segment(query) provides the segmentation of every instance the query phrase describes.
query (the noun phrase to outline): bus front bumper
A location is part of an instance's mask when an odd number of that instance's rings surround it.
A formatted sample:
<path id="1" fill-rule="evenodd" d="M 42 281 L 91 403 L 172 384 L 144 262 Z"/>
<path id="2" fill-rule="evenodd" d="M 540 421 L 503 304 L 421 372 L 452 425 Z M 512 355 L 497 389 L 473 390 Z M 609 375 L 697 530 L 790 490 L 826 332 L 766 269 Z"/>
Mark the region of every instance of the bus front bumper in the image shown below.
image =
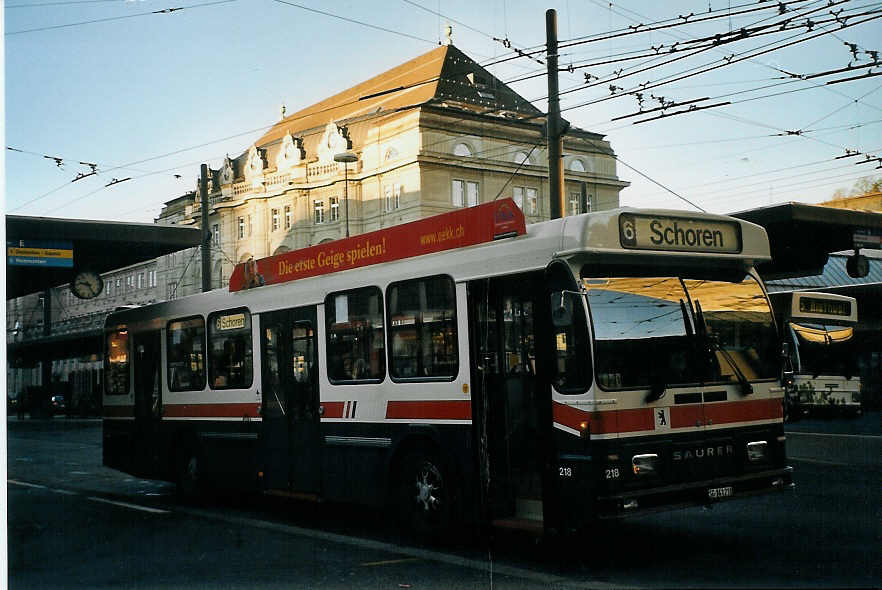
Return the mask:
<path id="1" fill-rule="evenodd" d="M 605 496 L 598 496 L 596 504 L 596 516 L 602 519 L 617 518 L 700 505 L 706 506 L 723 501 L 738 499 L 761 494 L 793 490 L 795 486 L 792 481 L 792 466 L 753 473 L 637 490 L 631 490 Z"/>

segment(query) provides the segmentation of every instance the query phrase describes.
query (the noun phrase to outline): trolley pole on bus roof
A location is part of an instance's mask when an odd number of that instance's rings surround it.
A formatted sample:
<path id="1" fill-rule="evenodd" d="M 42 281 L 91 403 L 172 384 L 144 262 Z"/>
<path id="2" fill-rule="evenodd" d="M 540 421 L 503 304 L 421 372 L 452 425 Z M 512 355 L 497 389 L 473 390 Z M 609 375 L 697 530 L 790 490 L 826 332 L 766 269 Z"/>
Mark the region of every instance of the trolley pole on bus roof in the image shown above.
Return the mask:
<path id="1" fill-rule="evenodd" d="M 209 205 L 208 190 L 207 186 L 208 182 L 208 168 L 206 164 L 202 164 L 200 171 L 200 181 L 199 185 L 201 209 L 201 224 L 202 240 L 201 244 L 202 282 L 202 293 L 211 290 L 211 279 L 210 254 L 211 236 L 209 226 Z"/>
<path id="2" fill-rule="evenodd" d="M 548 94 L 548 113 L 546 119 L 546 124 L 548 148 L 548 155 L 550 219 L 561 218 L 564 211 L 563 202 L 564 195 L 563 184 L 562 137 L 564 126 L 560 117 L 560 110 L 558 76 L 558 58 L 557 17 L 555 9 L 547 9 L 546 14 L 547 60 Z"/>

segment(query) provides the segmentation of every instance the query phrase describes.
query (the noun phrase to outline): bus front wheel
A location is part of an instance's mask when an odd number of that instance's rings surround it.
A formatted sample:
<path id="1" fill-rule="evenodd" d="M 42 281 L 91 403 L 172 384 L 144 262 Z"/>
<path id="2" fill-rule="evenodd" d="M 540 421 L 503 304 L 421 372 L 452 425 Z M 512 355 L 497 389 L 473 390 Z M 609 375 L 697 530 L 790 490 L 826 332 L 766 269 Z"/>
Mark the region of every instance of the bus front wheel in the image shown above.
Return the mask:
<path id="1" fill-rule="evenodd" d="M 435 455 L 423 452 L 412 452 L 402 460 L 398 484 L 398 499 L 402 523 L 410 530 L 421 537 L 438 539 L 449 530 L 451 512 L 449 483 L 441 463 Z"/>

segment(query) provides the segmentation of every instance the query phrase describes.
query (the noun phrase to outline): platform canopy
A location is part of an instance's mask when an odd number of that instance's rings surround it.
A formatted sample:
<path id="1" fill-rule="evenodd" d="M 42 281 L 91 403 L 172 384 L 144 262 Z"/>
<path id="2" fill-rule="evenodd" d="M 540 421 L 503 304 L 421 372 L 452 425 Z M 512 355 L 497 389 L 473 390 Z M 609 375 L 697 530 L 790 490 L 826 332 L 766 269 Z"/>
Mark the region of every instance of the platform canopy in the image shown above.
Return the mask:
<path id="1" fill-rule="evenodd" d="M 10 299 L 69 283 L 77 271 L 88 270 L 103 273 L 149 260 L 184 249 L 200 245 L 201 233 L 200 228 L 156 224 L 6 215 L 7 258 L 6 271 L 6 298 Z M 11 260 L 13 252 L 33 255 Z M 41 260 L 41 253 L 49 255 Z"/>
<path id="2" fill-rule="evenodd" d="M 763 226 L 769 237 L 772 261 L 758 267 L 763 279 L 815 275 L 822 274 L 830 253 L 853 250 L 857 248 L 879 248 L 879 238 L 882 234 L 882 213 L 842 209 L 791 202 L 734 213 L 729 215 Z"/>

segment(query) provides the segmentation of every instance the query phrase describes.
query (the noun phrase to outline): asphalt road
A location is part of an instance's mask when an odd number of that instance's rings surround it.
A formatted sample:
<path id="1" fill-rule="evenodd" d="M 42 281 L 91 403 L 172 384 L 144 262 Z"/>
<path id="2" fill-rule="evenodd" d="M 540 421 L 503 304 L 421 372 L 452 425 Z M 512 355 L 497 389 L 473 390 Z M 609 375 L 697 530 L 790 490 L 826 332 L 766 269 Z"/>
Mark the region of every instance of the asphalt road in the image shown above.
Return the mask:
<path id="1" fill-rule="evenodd" d="M 300 503 L 263 497 L 214 499 L 199 507 L 177 503 L 171 485 L 138 479 L 101 467 L 100 422 L 57 419 L 41 421 L 8 421 L 8 551 L 10 588 L 355 588 L 376 589 L 700 587 L 878 587 L 882 578 L 882 506 L 879 483 L 882 479 L 882 456 L 870 452 L 881 438 L 876 434 L 840 434 L 833 422 L 825 432 L 790 431 L 803 439 L 793 460 L 797 491 L 716 505 L 713 510 L 696 508 L 625 520 L 598 527 L 574 539 L 537 542 L 531 537 L 503 533 L 482 541 L 467 533 L 444 547 L 426 547 L 400 535 L 382 514 L 353 507 Z M 839 456 L 843 440 L 865 451 Z M 869 424 L 880 423 L 877 413 L 866 418 Z"/>

